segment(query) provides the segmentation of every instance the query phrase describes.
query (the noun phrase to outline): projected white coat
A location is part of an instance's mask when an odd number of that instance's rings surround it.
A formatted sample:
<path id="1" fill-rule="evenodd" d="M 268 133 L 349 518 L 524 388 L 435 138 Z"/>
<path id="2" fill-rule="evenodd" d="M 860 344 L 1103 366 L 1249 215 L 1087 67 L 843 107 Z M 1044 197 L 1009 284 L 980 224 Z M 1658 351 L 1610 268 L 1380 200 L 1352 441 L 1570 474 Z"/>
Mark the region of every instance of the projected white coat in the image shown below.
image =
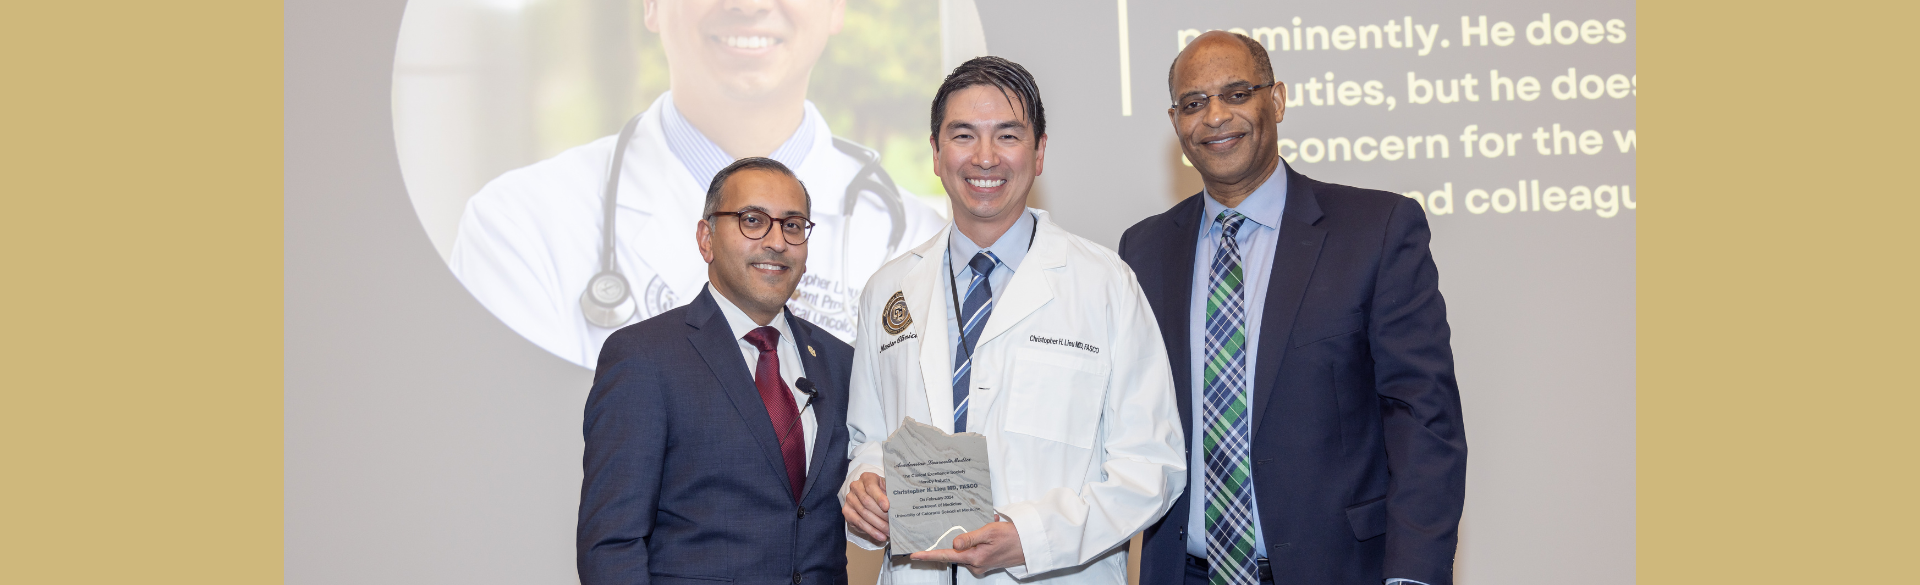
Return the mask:
<path id="1" fill-rule="evenodd" d="M 615 266 L 628 285 L 634 306 L 631 317 L 607 327 L 590 323 L 582 311 L 582 293 L 601 268 L 604 217 L 602 196 L 617 137 L 608 136 L 495 178 L 468 202 L 449 263 L 452 271 L 484 306 L 520 335 L 561 358 L 591 369 L 607 336 L 622 325 L 635 323 L 692 300 L 707 281 L 707 268 L 698 251 L 693 233 L 704 203 L 705 188 L 668 149 L 661 128 L 662 96 L 641 117 L 621 162 L 615 221 Z M 858 320 L 853 309 L 866 279 L 897 252 L 927 239 L 945 220 L 911 194 L 896 192 L 900 207 L 891 211 L 878 194 L 849 192 L 849 184 L 871 178 L 861 161 L 835 147 L 830 129 L 815 111 L 809 114 L 816 122 L 815 143 L 796 172 L 812 196 L 814 228 L 806 271 L 788 310 L 852 343 Z M 904 219 L 901 243 L 889 249 L 897 214 Z"/>

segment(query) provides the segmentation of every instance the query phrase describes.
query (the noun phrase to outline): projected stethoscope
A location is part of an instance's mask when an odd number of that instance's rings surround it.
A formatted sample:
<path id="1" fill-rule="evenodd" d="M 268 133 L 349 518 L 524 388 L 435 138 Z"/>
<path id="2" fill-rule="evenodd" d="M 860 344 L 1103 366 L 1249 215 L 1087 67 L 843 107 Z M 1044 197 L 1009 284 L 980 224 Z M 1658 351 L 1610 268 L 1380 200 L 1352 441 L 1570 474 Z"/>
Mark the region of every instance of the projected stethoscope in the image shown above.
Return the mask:
<path id="1" fill-rule="evenodd" d="M 616 239 L 615 224 L 620 170 L 627 147 L 644 113 L 633 117 L 622 129 L 617 139 L 603 190 L 603 222 L 599 272 L 590 279 L 580 298 L 582 314 L 590 324 L 604 328 L 615 328 L 630 322 L 637 312 L 638 304 L 634 299 L 630 283 L 618 270 L 615 251 Z M 861 167 L 846 187 L 842 215 L 845 219 L 840 230 L 841 266 L 849 266 L 847 260 L 851 250 L 851 218 L 861 198 L 870 192 L 886 207 L 892 223 L 885 258 L 894 257 L 905 234 L 905 206 L 898 188 L 880 164 L 880 154 L 853 142 L 835 137 L 831 139 L 836 149 L 860 162 Z M 796 302 L 806 302 L 804 298 L 795 298 Z"/>

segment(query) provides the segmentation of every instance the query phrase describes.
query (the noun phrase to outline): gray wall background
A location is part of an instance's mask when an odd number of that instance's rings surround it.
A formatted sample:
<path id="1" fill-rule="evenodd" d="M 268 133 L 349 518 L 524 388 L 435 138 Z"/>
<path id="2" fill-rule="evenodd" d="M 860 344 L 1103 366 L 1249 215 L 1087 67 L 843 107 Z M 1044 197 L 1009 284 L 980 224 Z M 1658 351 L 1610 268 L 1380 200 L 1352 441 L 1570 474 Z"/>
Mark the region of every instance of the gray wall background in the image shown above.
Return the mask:
<path id="1" fill-rule="evenodd" d="M 1634 210 L 1605 219 L 1592 211 L 1472 214 L 1465 209 L 1466 192 L 1537 179 L 1542 186 L 1634 185 L 1634 157 L 1617 149 L 1610 131 L 1633 129 L 1635 97 L 1554 100 L 1549 81 L 1572 66 L 1582 75 L 1633 74 L 1636 30 L 1632 2 L 1187 3 L 1134 1 L 1125 5 L 1132 116 L 1121 116 L 1120 20 L 1116 2 L 978 2 L 990 52 L 1024 63 L 1039 77 L 1049 107 L 1050 154 L 1038 201 L 1070 229 L 1112 246 L 1125 226 L 1198 190 L 1198 177 L 1181 163 L 1165 117 L 1164 76 L 1182 30 L 1242 27 L 1363 25 L 1403 18 L 1438 27 L 1430 55 L 1411 50 L 1274 51 L 1275 70 L 1290 85 L 1333 71 L 1336 81 L 1380 80 L 1397 107 L 1298 105 L 1281 127 L 1284 138 L 1445 134 L 1451 145 L 1446 160 L 1296 162 L 1295 169 L 1319 179 L 1404 192 L 1453 184 L 1454 214 L 1430 216 L 1451 320 L 1472 456 L 1458 575 L 1462 583 L 1620 583 L 1634 579 Z M 286 3 L 286 576 L 289 583 L 573 583 L 572 536 L 579 477 L 579 415 L 591 374 L 526 343 L 480 307 L 449 273 L 422 227 L 402 182 L 393 139 L 391 84 L 402 0 L 299 0 Z M 1620 19 L 1626 22 L 1624 43 L 1529 45 L 1524 26 L 1546 14 L 1574 21 Z M 1554 124 L 1605 135 L 1599 154 L 1540 156 L 1532 151 L 1533 129 Z M 1481 102 L 1407 104 L 1407 72 L 1428 80 L 1476 76 Z M 1524 133 L 1517 156 L 1465 158 L 1457 135 L 1470 123 L 1489 131 Z M 1538 78 L 1543 96 L 1533 102 L 1493 102 L 1487 96 L 1488 69 Z M 1461 17 L 1513 24 L 1516 40 L 1507 47 L 1461 47 Z"/>

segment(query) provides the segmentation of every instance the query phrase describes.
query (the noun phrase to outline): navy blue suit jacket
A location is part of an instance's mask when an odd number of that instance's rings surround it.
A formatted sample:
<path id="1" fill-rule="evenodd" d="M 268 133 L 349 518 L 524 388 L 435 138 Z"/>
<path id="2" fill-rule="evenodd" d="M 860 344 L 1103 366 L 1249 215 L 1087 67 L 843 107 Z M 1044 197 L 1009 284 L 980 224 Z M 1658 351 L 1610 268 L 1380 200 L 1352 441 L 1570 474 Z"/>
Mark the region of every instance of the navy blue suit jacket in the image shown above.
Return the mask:
<path id="1" fill-rule="evenodd" d="M 641 584 L 680 585 L 843 585 L 847 582 L 843 515 L 836 494 L 847 472 L 848 437 L 845 424 L 852 347 L 804 320 L 787 315 L 808 378 L 819 393 L 812 403 L 818 431 L 801 499 L 793 497 L 773 424 L 724 314 L 706 289 L 689 304 L 615 332 L 603 345 L 584 416 L 584 473 L 577 529 L 577 568 L 582 585 Z"/>
<path id="2" fill-rule="evenodd" d="M 1275 178 L 1290 181 L 1266 298 L 1247 301 L 1265 303 L 1254 375 L 1252 470 L 1262 529 L 1276 583 L 1380 585 L 1385 577 L 1414 579 L 1432 585 L 1450 585 L 1465 486 L 1466 448 L 1445 310 L 1428 244 L 1430 236 L 1424 212 L 1416 201 L 1396 194 L 1318 182 L 1283 166 Z M 1183 424 L 1192 420 L 1189 344 L 1190 295 L 1204 194 L 1198 194 L 1126 230 L 1118 251 L 1137 274 L 1166 340 Z M 1205 537 L 1187 533 L 1191 495 L 1203 486 L 1197 468 L 1186 492 L 1160 522 L 1144 531 L 1142 584 L 1181 584 L 1188 539 Z"/>

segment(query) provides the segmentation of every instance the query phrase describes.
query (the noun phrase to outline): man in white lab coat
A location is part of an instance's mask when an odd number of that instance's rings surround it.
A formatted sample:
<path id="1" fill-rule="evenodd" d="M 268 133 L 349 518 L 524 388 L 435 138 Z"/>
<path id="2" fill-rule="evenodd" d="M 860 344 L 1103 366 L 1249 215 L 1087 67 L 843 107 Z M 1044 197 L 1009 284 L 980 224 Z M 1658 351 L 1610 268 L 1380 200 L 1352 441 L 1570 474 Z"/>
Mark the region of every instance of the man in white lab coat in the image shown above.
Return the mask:
<path id="1" fill-rule="evenodd" d="M 1045 154 L 1044 113 L 1037 88 L 1024 68 L 1003 59 L 983 56 L 955 68 L 935 97 L 932 143 L 936 168 L 954 208 L 955 221 L 931 240 L 884 266 L 864 288 L 849 400 L 850 466 L 842 496 L 850 540 L 869 550 L 886 545 L 888 500 L 882 472 L 882 442 L 908 417 L 952 431 L 978 432 L 986 437 L 996 522 L 953 538 L 950 550 L 894 551 L 882 570 L 881 583 L 1020 582 L 1114 585 L 1126 583 L 1128 539 L 1167 511 L 1188 477 L 1171 375 L 1156 321 L 1131 271 L 1112 251 L 1060 229 L 1045 212 L 1024 207 Z"/>
<path id="2" fill-rule="evenodd" d="M 765 156 L 782 162 L 797 174 L 816 200 L 808 271 L 788 309 L 849 343 L 854 337 L 859 287 L 882 263 L 932 235 L 945 220 L 915 197 L 896 188 L 871 150 L 837 138 L 805 95 L 812 68 L 830 36 L 840 31 L 844 0 L 796 0 L 758 5 L 709 0 L 645 1 L 645 26 L 661 35 L 669 66 L 670 90 L 627 125 L 625 149 L 610 135 L 494 179 L 470 200 L 461 220 L 449 264 L 454 273 L 485 307 L 521 335 L 561 358 L 590 368 L 608 334 L 626 324 L 635 323 L 692 300 L 706 283 L 706 269 L 692 243 L 704 193 L 714 173 L 741 156 Z M 609 207 L 610 160 L 620 162 Z"/>

